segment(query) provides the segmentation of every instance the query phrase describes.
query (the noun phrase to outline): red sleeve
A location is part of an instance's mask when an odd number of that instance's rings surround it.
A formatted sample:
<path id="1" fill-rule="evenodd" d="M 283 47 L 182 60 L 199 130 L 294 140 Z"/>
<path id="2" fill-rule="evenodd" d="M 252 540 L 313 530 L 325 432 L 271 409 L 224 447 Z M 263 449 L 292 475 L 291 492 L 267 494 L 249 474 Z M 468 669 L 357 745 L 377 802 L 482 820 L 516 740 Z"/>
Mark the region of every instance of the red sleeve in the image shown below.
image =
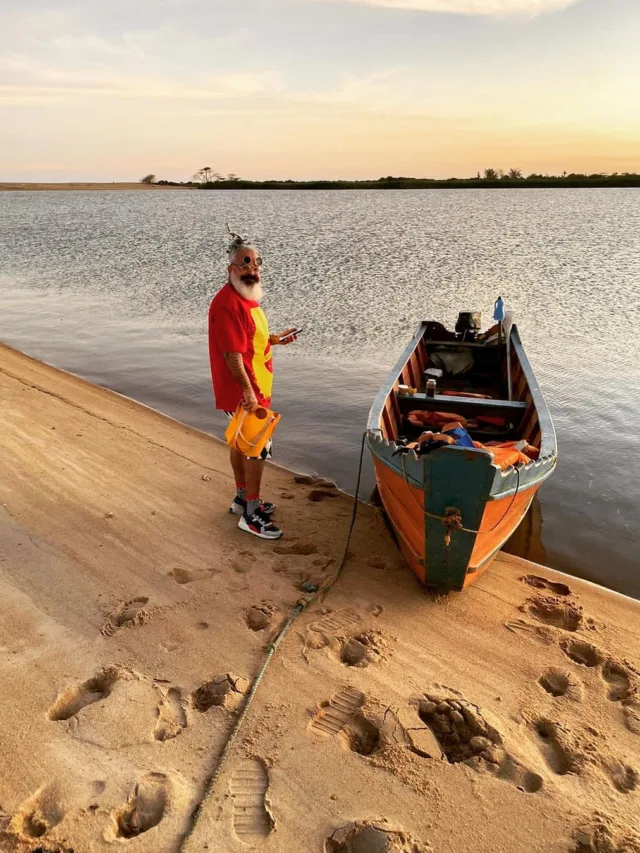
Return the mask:
<path id="1" fill-rule="evenodd" d="M 249 350 L 247 331 L 240 314 L 225 307 L 215 312 L 211 317 L 210 330 L 211 337 L 215 343 L 216 348 L 221 352 L 230 352 L 245 353 Z"/>

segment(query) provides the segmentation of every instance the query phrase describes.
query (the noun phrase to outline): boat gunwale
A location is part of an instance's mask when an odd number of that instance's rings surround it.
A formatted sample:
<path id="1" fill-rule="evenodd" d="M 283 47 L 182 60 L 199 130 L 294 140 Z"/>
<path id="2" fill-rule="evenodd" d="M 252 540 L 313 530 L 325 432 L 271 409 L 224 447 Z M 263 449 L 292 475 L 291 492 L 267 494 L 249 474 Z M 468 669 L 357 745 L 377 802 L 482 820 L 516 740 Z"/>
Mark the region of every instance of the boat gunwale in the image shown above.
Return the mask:
<path id="1" fill-rule="evenodd" d="M 557 440 L 554 425 L 545 399 L 521 340 L 517 324 L 513 323 L 510 334 L 511 343 L 516 353 L 520 366 L 525 377 L 537 416 L 541 434 L 539 461 L 557 456 Z"/>
<path id="2" fill-rule="evenodd" d="M 377 393 L 370 410 L 367 425 L 367 432 L 380 432 L 379 424 L 382 417 L 382 413 L 386 401 L 393 389 L 394 385 L 408 361 L 422 339 L 427 327 L 426 321 L 422 321 L 415 333 L 413 338 L 408 344 L 396 363 L 389 373 L 385 382 Z"/>
<path id="3" fill-rule="evenodd" d="M 494 491 L 493 486 L 491 492 L 487 497 L 487 501 L 496 501 L 538 486 L 548 478 L 554 470 L 557 460 L 555 456 L 550 456 L 543 459 L 533 460 L 526 464 L 512 465 L 504 469 L 499 468 L 492 460 L 491 465 L 494 470 L 494 487 L 497 478 L 510 481 L 507 488 Z M 368 430 L 369 448 L 378 460 L 400 476 L 404 474 L 400 466 L 391 464 L 389 459 L 377 452 L 376 444 L 385 446 L 394 452 L 400 447 L 395 443 L 384 438 L 378 430 Z M 432 453 L 431 457 L 444 453 L 471 453 L 491 456 L 488 450 L 455 446 L 440 447 Z M 404 455 L 417 463 L 424 461 L 424 457 L 418 457 L 413 450 Z M 423 483 L 410 476 L 410 471 L 404 478 L 410 484 L 421 487 Z M 528 474 L 534 472 L 539 469 L 539 476 L 528 476 L 523 483 L 521 476 L 524 471 Z"/>

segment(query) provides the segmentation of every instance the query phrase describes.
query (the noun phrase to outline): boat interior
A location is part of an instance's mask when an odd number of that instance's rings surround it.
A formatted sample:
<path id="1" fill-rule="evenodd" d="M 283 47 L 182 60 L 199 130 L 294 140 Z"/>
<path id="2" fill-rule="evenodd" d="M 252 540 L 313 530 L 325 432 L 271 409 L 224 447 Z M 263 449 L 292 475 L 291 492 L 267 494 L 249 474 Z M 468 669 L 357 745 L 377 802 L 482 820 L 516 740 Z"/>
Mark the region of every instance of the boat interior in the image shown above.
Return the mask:
<path id="1" fill-rule="evenodd" d="M 416 441 L 425 429 L 436 430 L 448 420 L 461 422 L 473 440 L 482 443 L 524 441 L 533 448 L 540 449 L 541 432 L 537 413 L 528 383 L 515 347 L 507 347 L 500 326 L 494 326 L 483 334 L 474 328 L 452 333 L 439 323 L 424 323 L 424 332 L 393 385 L 382 414 L 382 430 L 387 440 L 403 443 Z M 431 423 L 428 416 L 418 413 L 433 413 Z M 424 423 L 416 422 L 422 416 Z"/>

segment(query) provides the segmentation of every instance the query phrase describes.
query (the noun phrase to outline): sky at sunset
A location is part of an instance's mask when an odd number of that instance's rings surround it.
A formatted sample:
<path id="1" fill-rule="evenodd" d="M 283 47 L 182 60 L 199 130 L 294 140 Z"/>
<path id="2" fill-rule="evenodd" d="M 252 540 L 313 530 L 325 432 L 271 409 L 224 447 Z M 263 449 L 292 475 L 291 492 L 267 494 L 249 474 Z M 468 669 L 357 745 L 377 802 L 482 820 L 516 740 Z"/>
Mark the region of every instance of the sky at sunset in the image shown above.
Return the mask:
<path id="1" fill-rule="evenodd" d="M 640 171 L 640 0 L 244 0 L 109 0 L 3 0 L 0 9 L 0 181 L 136 180 L 148 172 L 173 180 L 187 180 L 202 166 L 248 178 L 376 178 L 386 174 L 437 177 L 466 176 L 488 167 L 552 173 Z"/>

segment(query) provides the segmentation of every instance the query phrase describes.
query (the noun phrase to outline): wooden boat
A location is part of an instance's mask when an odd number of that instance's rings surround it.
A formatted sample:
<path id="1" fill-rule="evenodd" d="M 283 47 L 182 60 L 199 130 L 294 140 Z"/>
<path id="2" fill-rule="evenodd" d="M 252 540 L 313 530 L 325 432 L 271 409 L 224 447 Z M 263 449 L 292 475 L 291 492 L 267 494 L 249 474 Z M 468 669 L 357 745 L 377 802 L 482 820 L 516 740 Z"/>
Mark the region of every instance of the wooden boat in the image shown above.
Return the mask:
<path id="1" fill-rule="evenodd" d="M 367 441 L 373 457 L 379 496 L 402 553 L 417 576 L 428 586 L 444 592 L 464 589 L 486 569 L 526 515 L 537 489 L 555 469 L 557 458 L 556 437 L 551 417 L 522 345 L 516 325 L 508 319 L 503 329 L 497 325 L 484 334 L 449 331 L 439 323 L 423 322 L 374 401 L 367 426 Z M 461 421 L 477 446 L 444 445 L 424 454 L 422 444 L 411 450 L 402 445 L 417 438 L 424 428 L 414 421 L 437 417 L 428 413 L 439 412 L 443 420 Z M 513 464 L 504 464 L 510 457 L 490 444 L 518 441 L 528 454 Z M 425 393 L 425 370 L 444 364 L 443 378 L 438 378 L 435 395 Z M 467 365 L 466 372 L 455 374 L 455 359 Z"/>

